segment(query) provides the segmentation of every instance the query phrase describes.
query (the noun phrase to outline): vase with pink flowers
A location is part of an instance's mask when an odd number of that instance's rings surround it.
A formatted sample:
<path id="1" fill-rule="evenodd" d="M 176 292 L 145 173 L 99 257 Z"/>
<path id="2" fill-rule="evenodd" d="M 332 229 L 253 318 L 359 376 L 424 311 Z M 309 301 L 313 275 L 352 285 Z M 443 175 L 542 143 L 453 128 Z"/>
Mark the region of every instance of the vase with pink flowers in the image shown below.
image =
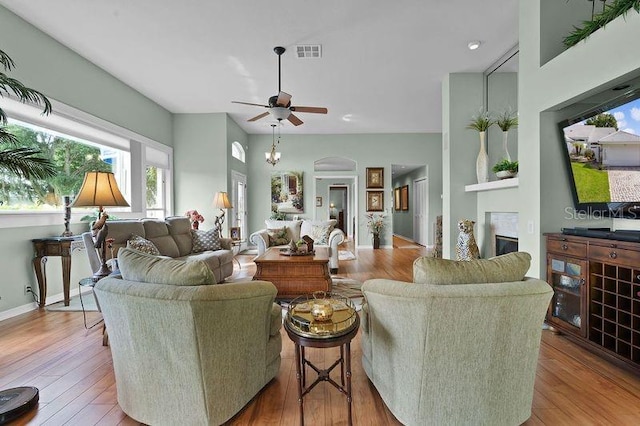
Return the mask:
<path id="1" fill-rule="evenodd" d="M 191 223 L 192 228 L 196 230 L 199 229 L 199 224 L 203 222 L 205 220 L 203 216 L 196 210 L 188 210 L 185 214 L 186 217 L 188 217 Z"/>

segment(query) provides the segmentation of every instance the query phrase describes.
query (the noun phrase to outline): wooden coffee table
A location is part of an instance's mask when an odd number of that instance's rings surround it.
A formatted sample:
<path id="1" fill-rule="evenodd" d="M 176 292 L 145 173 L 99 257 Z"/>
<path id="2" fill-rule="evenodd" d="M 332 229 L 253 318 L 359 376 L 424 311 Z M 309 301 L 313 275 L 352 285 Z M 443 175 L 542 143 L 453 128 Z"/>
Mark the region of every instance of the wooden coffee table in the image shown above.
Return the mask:
<path id="1" fill-rule="evenodd" d="M 278 290 L 277 298 L 282 299 L 293 298 L 303 294 L 319 291 L 330 291 L 333 286 L 328 267 L 329 255 L 328 247 L 316 247 L 314 255 L 296 256 L 287 256 L 280 254 L 280 247 L 272 247 L 254 259 L 257 267 L 253 280 L 271 281 Z"/>

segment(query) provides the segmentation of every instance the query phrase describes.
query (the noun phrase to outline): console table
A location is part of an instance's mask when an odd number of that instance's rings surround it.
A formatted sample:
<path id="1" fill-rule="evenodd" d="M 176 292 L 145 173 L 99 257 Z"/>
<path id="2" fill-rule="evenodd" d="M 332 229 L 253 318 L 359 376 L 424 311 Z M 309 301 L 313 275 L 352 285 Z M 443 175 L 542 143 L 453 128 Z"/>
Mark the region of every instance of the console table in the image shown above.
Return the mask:
<path id="1" fill-rule="evenodd" d="M 548 323 L 579 344 L 611 360 L 640 373 L 640 243 L 598 238 L 568 235 L 555 233 L 546 235 L 547 253 L 547 280 L 554 290 L 554 295 L 547 314 Z"/>
<path id="2" fill-rule="evenodd" d="M 48 237 L 32 239 L 35 252 L 33 263 L 39 290 L 39 307 L 42 308 L 45 306 L 47 290 L 46 265 L 49 256 L 57 256 L 61 257 L 62 263 L 62 274 L 63 282 L 64 302 L 65 306 L 69 306 L 70 293 L 71 253 L 76 250 L 84 249 L 84 244 L 80 235 L 68 237 Z"/>

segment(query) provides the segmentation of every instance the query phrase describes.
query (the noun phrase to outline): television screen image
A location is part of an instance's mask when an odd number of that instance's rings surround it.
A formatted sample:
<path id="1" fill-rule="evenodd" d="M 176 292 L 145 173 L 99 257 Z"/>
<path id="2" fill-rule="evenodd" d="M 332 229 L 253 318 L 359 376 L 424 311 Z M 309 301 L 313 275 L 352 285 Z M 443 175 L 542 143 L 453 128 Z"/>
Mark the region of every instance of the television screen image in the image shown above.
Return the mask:
<path id="1" fill-rule="evenodd" d="M 562 121 L 559 125 L 563 142 L 566 148 L 566 162 L 576 210 L 592 213 L 599 212 L 613 216 L 640 218 L 640 91 L 632 88 L 616 96 L 613 88 L 612 99 L 571 119 Z M 619 86 L 624 90 L 630 87 Z"/>

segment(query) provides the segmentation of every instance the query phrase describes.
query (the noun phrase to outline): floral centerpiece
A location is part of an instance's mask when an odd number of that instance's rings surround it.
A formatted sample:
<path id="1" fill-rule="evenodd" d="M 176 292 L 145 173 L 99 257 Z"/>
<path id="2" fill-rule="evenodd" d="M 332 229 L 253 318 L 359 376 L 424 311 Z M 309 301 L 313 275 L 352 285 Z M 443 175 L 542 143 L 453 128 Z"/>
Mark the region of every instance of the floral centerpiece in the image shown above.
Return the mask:
<path id="1" fill-rule="evenodd" d="M 205 220 L 203 216 L 196 210 L 188 210 L 185 214 L 186 217 L 188 217 L 191 223 L 193 229 L 199 229 L 199 224 L 203 222 Z"/>

